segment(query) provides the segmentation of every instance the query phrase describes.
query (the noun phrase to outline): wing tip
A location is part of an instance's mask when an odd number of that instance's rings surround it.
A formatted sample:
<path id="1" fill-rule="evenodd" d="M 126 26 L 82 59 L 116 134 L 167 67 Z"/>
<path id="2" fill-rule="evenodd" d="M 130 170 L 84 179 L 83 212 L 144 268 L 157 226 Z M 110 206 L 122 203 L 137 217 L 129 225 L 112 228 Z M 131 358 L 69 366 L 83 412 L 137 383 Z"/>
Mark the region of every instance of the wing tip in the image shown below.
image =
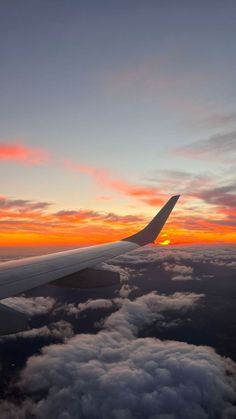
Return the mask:
<path id="1" fill-rule="evenodd" d="M 181 195 L 173 195 L 166 203 L 156 215 L 144 229 L 140 231 L 135 234 L 122 240 L 132 242 L 141 246 L 154 242 L 161 231 L 167 220 L 174 207 L 180 196 Z"/>

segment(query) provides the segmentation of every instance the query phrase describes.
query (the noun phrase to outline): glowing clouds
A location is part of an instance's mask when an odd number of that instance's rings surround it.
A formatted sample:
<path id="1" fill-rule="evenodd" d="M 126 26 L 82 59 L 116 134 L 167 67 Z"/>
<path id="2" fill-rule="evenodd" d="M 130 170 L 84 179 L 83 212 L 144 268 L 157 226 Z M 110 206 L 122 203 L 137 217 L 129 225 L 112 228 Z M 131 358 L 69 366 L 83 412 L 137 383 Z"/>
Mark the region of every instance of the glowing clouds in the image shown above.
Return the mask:
<path id="1" fill-rule="evenodd" d="M 49 153 L 43 150 L 35 148 L 28 147 L 22 144 L 18 143 L 10 143 L 12 144 L 4 143 L 0 143 L 0 160 L 5 161 L 12 161 L 28 165 L 39 165 L 46 162 L 49 158 Z"/>

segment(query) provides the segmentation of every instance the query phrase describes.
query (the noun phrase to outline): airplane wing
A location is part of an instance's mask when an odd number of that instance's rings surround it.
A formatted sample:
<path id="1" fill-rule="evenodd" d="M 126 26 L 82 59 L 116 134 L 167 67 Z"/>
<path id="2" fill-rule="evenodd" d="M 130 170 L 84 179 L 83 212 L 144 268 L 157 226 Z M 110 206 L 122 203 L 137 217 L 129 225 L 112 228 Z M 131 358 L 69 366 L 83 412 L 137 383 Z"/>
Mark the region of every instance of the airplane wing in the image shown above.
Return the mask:
<path id="1" fill-rule="evenodd" d="M 177 195 L 170 198 L 168 201 L 148 225 L 141 231 L 120 241 L 106 244 L 80 248 L 51 254 L 42 256 L 31 257 L 7 262 L 0 264 L 0 300 L 23 292 L 47 283 L 51 283 L 58 286 L 65 286 L 75 288 L 88 288 L 112 285 L 119 282 L 119 274 L 113 272 L 96 269 L 96 265 L 120 255 L 131 251 L 154 241 L 162 229 L 180 195 Z M 6 333 L 7 323 L 6 319 L 9 318 L 9 323 L 14 324 L 14 314 L 17 318 L 17 311 L 13 310 L 5 310 L 3 303 L 0 306 L 0 334 Z M 2 326 L 1 315 L 4 311 L 4 324 Z M 25 319 L 22 316 L 22 328 L 25 323 Z M 21 323 L 18 317 L 17 322 Z"/>

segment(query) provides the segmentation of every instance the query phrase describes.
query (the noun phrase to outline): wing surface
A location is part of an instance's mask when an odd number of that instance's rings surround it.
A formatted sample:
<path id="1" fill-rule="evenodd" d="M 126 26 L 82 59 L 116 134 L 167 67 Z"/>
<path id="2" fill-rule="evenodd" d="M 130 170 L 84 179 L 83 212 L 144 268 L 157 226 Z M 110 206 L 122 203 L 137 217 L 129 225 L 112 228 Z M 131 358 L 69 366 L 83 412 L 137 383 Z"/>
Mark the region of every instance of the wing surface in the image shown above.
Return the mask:
<path id="1" fill-rule="evenodd" d="M 57 281 L 63 279 L 60 284 L 65 285 L 67 276 L 70 280 L 71 286 L 76 286 L 75 282 L 83 281 L 83 287 L 88 280 L 88 287 L 99 282 L 94 280 L 94 271 L 90 268 L 93 268 L 100 263 L 111 259 L 122 254 L 129 252 L 149 243 L 154 241 L 160 232 L 179 197 L 175 196 L 168 201 L 160 211 L 146 227 L 139 232 L 120 241 L 106 244 L 80 248 L 62 252 L 41 256 L 32 257 L 8 262 L 0 264 L 0 300 L 20 293 L 44 284 Z M 83 275 L 75 275 L 83 270 Z M 92 279 L 89 285 L 90 276 Z"/>

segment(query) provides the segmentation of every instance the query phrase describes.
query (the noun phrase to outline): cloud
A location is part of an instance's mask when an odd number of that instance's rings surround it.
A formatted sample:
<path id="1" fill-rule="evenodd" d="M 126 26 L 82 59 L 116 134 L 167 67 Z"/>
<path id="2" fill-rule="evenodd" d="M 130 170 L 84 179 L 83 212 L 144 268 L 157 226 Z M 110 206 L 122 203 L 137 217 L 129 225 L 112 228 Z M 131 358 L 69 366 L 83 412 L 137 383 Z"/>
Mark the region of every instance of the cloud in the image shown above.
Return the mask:
<path id="1" fill-rule="evenodd" d="M 179 273 L 184 275 L 187 274 L 192 274 L 193 272 L 193 268 L 189 266 L 181 265 L 176 265 L 165 263 L 164 265 L 164 269 L 167 271 L 171 271 L 175 273 Z"/>
<path id="2" fill-rule="evenodd" d="M 164 295 L 160 295 L 154 292 L 139 297 L 133 301 L 128 300 L 130 299 L 121 300 L 121 308 L 106 319 L 105 324 L 105 328 L 109 330 L 117 331 L 123 335 L 130 336 L 131 333 L 137 335 L 139 330 L 146 326 L 154 321 L 163 319 L 165 311 L 176 311 L 184 313 L 195 307 L 195 306 L 203 296 L 202 294 L 186 293 L 178 293 L 178 292 L 168 296 Z"/>
<path id="3" fill-rule="evenodd" d="M 105 187 L 112 190 L 120 193 L 124 195 L 138 199 L 150 205 L 154 205 L 155 206 L 163 203 L 163 195 L 165 196 L 161 190 L 155 186 L 136 185 L 129 182 L 123 179 L 113 176 L 110 171 L 106 169 L 93 167 L 88 165 L 83 165 L 71 160 L 64 160 L 63 163 L 64 168 L 68 169 L 68 170 L 85 174 L 91 176 L 99 186 Z"/>
<path id="4" fill-rule="evenodd" d="M 193 279 L 194 278 L 190 275 L 173 275 L 171 279 L 175 281 L 188 281 Z"/>
<path id="5" fill-rule="evenodd" d="M 120 297 L 123 298 L 127 298 L 130 293 L 138 288 L 139 287 L 135 286 L 128 284 L 129 281 L 132 276 L 135 276 L 136 279 L 140 274 L 139 270 L 127 267 L 123 267 L 118 264 L 112 263 L 106 263 L 104 262 L 100 265 L 102 269 L 108 270 L 119 273 L 121 286 L 118 292 Z"/>
<path id="6" fill-rule="evenodd" d="M 28 212 L 32 211 L 43 210 L 47 208 L 51 205 L 51 203 L 45 202 L 38 202 L 30 200 L 16 199 L 12 199 L 8 197 L 2 196 L 0 196 L 0 210 L 6 210 L 15 209 L 21 213 L 22 212 Z"/>
<path id="7" fill-rule="evenodd" d="M 194 196 L 201 199 L 210 204 L 217 205 L 221 207 L 221 211 L 223 206 L 228 207 L 233 207 L 233 209 L 236 205 L 236 183 L 234 184 L 228 185 L 220 187 L 204 189 L 198 191 L 194 191 Z"/>
<path id="8" fill-rule="evenodd" d="M 119 296 L 122 298 L 127 298 L 131 292 L 138 289 L 138 287 L 136 286 L 132 286 L 128 284 L 122 284 L 122 285 L 119 291 Z"/>
<path id="9" fill-rule="evenodd" d="M 178 281 L 178 280 L 182 281 L 183 280 L 187 281 L 188 280 L 192 280 L 193 278 L 192 273 L 193 275 L 193 268 L 190 266 L 181 265 L 177 264 L 164 263 L 163 266 L 166 271 L 169 271 L 174 274 L 171 279 L 174 280 Z"/>
<path id="10" fill-rule="evenodd" d="M 236 123 L 236 112 L 230 112 L 226 113 L 221 112 L 223 113 L 217 113 L 210 116 L 206 118 L 202 119 L 202 121 L 201 121 L 203 124 L 211 127 L 212 126 L 223 126 L 227 125 L 234 124 Z"/>
<path id="11" fill-rule="evenodd" d="M 129 214 L 125 215 L 119 215 L 115 213 L 111 212 L 102 212 L 90 210 L 80 210 L 79 211 L 73 210 L 62 210 L 52 214 L 57 218 L 63 222 L 63 220 L 74 221 L 81 221 L 98 220 L 104 221 L 108 223 L 110 222 L 115 223 L 113 222 L 124 223 L 136 223 L 143 222 L 144 218 L 143 216 Z"/>
<path id="12" fill-rule="evenodd" d="M 108 270 L 110 271 L 119 273 L 121 283 L 127 283 L 132 275 L 135 274 L 136 278 L 139 274 L 136 269 L 134 269 L 127 267 L 121 267 L 119 264 L 103 262 L 104 263 L 102 263 L 98 265 L 102 268 L 100 269 Z"/>
<path id="13" fill-rule="evenodd" d="M 62 210 L 55 212 L 49 212 L 48 207 L 52 204 L 45 202 L 41 202 L 19 199 L 14 199 L 0 195 L 0 222 L 2 237 L 2 244 L 8 245 L 14 243 L 14 245 L 28 243 L 43 243 L 76 244 L 80 243 L 85 244 L 108 242 L 108 238 L 115 240 L 134 232 L 145 222 L 145 217 L 141 215 L 125 214 L 117 214 L 112 212 L 96 211 L 90 209 Z"/>
<path id="14" fill-rule="evenodd" d="M 183 195 L 180 199 L 188 203 L 194 198 L 200 199 L 211 205 L 219 205 L 219 212 L 223 212 L 224 207 L 235 207 L 236 203 L 235 201 L 236 187 L 236 183 L 234 178 L 225 178 L 225 179 L 210 172 L 206 172 L 200 175 L 197 175 L 189 172 L 181 171 L 175 171 L 165 170 L 150 179 L 151 181 L 159 183 L 162 189 L 165 188 L 169 189 L 171 188 L 175 189 L 178 187 L 179 193 Z M 194 212 L 199 211 L 200 208 L 195 205 Z M 185 208 L 185 212 L 190 212 L 191 207 Z"/>
<path id="15" fill-rule="evenodd" d="M 177 293 L 171 296 L 160 296 L 154 293 L 150 293 L 139 298 L 134 301 L 124 300 L 120 309 L 107 318 L 101 331 L 94 335 L 83 334 L 72 337 L 63 344 L 51 345 L 43 348 L 41 355 L 29 358 L 18 383 L 28 397 L 20 406 L 10 402 L 2 402 L 0 406 L 3 417 L 25 419 L 30 416 L 40 419 L 47 417 L 72 419 L 76 417 L 95 419 L 168 418 L 203 419 L 216 417 L 233 418 L 235 414 L 236 387 L 235 382 L 236 367 L 233 362 L 216 354 L 214 350 L 207 347 L 191 345 L 181 342 L 162 341 L 154 338 L 137 338 L 139 331 L 154 321 L 161 320 L 165 310 L 186 311 L 195 307 L 201 295 Z"/>
<path id="16" fill-rule="evenodd" d="M 73 329 L 71 324 L 63 320 L 57 321 L 59 322 L 54 322 L 46 326 L 46 325 L 38 328 L 34 328 L 13 334 L 7 335 L 2 338 L 0 338 L 0 342 L 4 342 L 9 340 L 28 339 L 33 339 L 38 338 L 49 339 L 47 338 L 59 340 L 64 342 L 66 340 L 70 338 L 74 335 Z"/>
<path id="17" fill-rule="evenodd" d="M 50 297 L 45 297 L 41 296 L 35 297 L 29 297 L 19 296 L 17 297 L 10 297 L 3 300 L 2 301 L 3 304 L 16 310 L 19 310 L 31 316 L 38 315 L 46 314 L 50 312 L 56 304 L 56 300 L 54 298 Z"/>
<path id="18" fill-rule="evenodd" d="M 157 173 L 149 180 L 152 182 L 158 182 L 161 189 L 172 190 L 177 190 L 181 195 L 181 199 L 171 217 L 169 224 L 173 231 L 178 232 L 178 236 L 183 238 L 176 242 L 179 243 L 191 242 L 190 236 L 195 237 L 197 242 L 202 235 L 202 244 L 210 241 L 215 242 L 222 240 L 226 242 L 234 242 L 233 236 L 235 229 L 236 215 L 235 211 L 236 201 L 236 185 L 235 180 L 231 173 L 219 176 L 210 172 L 206 172 L 200 175 L 183 171 L 174 171 L 166 170 Z M 186 231 L 190 232 L 187 238 Z"/>
<path id="19" fill-rule="evenodd" d="M 236 261 L 234 261 L 227 264 L 228 267 L 236 269 Z"/>
<path id="20" fill-rule="evenodd" d="M 165 248 L 157 246 L 150 246 L 138 249 L 128 254 L 123 255 L 116 258 L 116 262 L 126 267 L 135 267 L 138 269 L 146 265 L 150 267 L 158 265 L 163 268 L 168 272 L 183 276 L 192 277 L 194 270 L 194 263 L 208 263 L 223 266 L 227 268 L 234 269 L 236 265 L 235 246 L 210 246 L 202 245 L 200 246 L 169 246 Z"/>
<path id="21" fill-rule="evenodd" d="M 227 133 L 218 134 L 211 136 L 208 140 L 197 141 L 185 146 L 179 147 L 174 150 L 174 154 L 180 156 L 188 158 L 199 159 L 218 160 L 223 158 L 227 156 L 231 158 L 233 153 L 234 155 L 236 151 L 236 131 L 231 131 L 233 132 Z"/>
<path id="22" fill-rule="evenodd" d="M 49 153 L 42 149 L 32 148 L 19 143 L 6 143 L 2 142 L 0 145 L 0 160 L 5 161 L 12 161 L 23 164 L 30 165 L 39 165 L 45 163 L 49 158 Z"/>
<path id="23" fill-rule="evenodd" d="M 134 266 L 136 270 L 140 265 L 147 265 L 156 264 L 157 262 L 161 262 L 174 261 L 179 262 L 183 260 L 183 259 L 187 259 L 191 260 L 193 248 L 191 247 L 179 246 L 164 248 L 160 246 L 154 246 L 150 245 L 133 251 L 124 255 L 116 257 L 116 263 L 120 263 L 120 264 L 124 263 L 129 266 Z"/>
<path id="24" fill-rule="evenodd" d="M 106 299 L 90 299 L 85 302 L 77 305 L 76 305 L 72 303 L 64 305 L 58 308 L 59 311 L 62 310 L 68 315 L 73 315 L 77 317 L 78 317 L 78 315 L 88 310 L 99 310 L 103 309 L 105 310 L 110 309 L 114 307 L 114 304 L 112 300 Z"/>

